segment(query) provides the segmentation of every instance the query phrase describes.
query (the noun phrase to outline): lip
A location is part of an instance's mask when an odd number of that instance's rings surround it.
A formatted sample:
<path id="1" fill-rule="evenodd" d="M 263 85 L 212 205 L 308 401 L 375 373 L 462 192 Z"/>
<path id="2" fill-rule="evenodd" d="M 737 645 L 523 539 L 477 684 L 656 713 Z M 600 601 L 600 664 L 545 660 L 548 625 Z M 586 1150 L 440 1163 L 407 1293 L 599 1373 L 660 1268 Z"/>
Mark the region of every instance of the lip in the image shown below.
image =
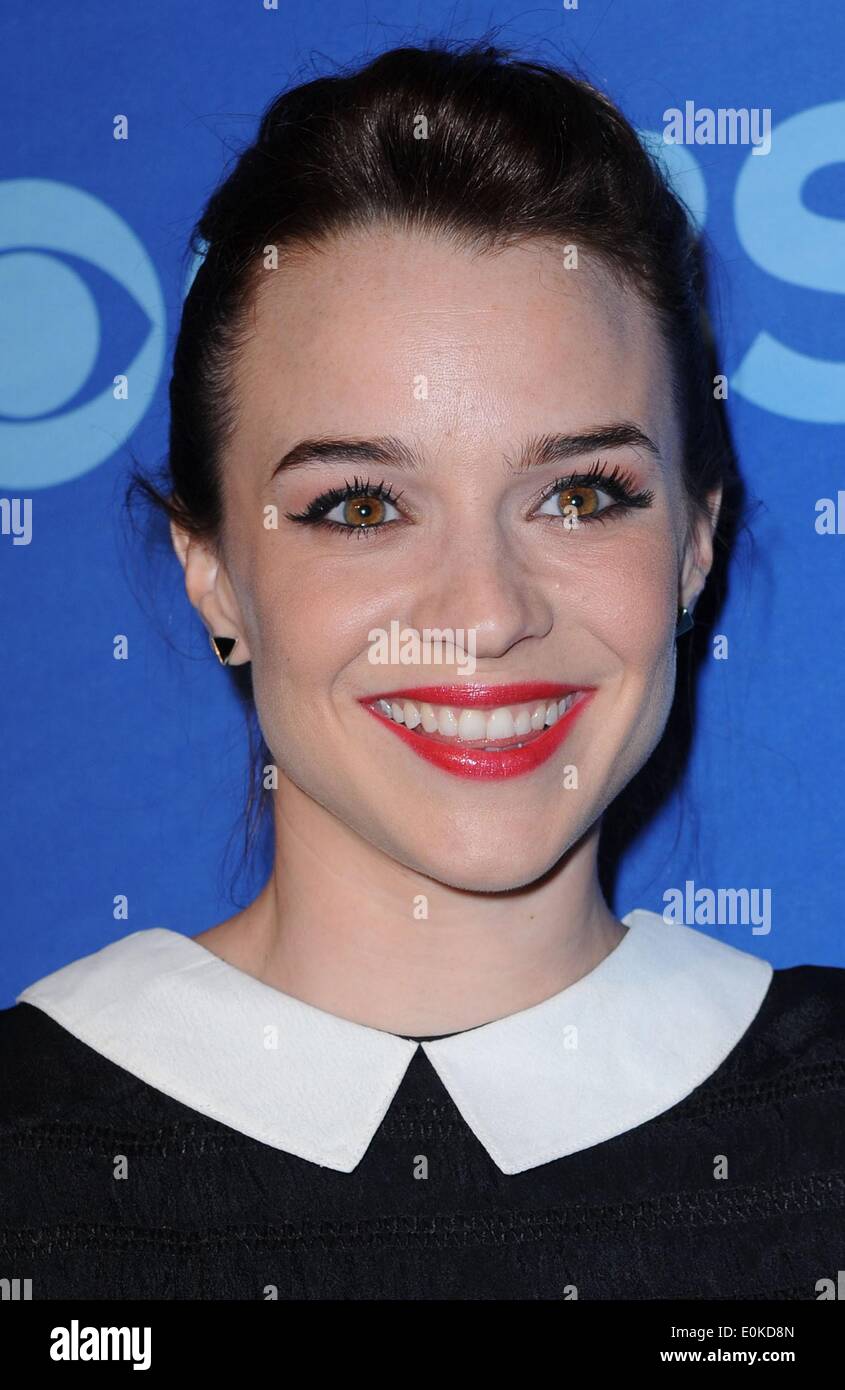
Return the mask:
<path id="1" fill-rule="evenodd" d="M 525 682 L 516 684 L 492 686 L 482 684 L 419 687 L 394 690 L 361 698 L 359 702 L 375 718 L 400 738 L 416 754 L 433 765 L 456 776 L 486 780 L 511 778 L 529 773 L 548 761 L 568 735 L 577 719 L 597 692 L 597 688 L 547 682 Z M 390 719 L 373 706 L 377 700 L 410 699 L 465 708 L 492 708 L 540 699 L 559 699 L 577 690 L 582 695 L 567 713 L 520 748 L 505 748 L 496 752 L 464 743 L 459 746 L 422 735 Z"/>

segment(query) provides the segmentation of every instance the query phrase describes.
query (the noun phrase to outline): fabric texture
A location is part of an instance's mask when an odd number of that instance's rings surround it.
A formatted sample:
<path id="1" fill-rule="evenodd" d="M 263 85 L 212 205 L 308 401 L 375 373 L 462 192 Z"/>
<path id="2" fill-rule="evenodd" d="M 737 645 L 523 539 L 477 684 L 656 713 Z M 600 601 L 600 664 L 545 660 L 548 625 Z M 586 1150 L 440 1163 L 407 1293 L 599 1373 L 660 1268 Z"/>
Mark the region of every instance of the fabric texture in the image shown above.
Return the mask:
<path id="1" fill-rule="evenodd" d="M 33 1279 L 33 1298 L 278 1299 L 817 1299 L 821 1282 L 845 1266 L 845 970 L 817 965 L 775 971 L 758 1013 L 737 1044 L 711 1074 L 674 1107 L 610 1139 L 515 1174 L 503 1173 L 465 1120 L 422 1047 L 417 1045 L 383 1120 L 354 1171 L 338 1172 L 267 1145 L 164 1094 L 81 1042 L 43 1011 L 24 1002 L 0 1013 L 0 1267 L 5 1275 Z"/>
<path id="2" fill-rule="evenodd" d="M 611 1138 L 671 1107 L 702 1082 L 727 1055 L 751 1023 L 771 982 L 770 964 L 685 926 L 666 924 L 658 914 L 637 909 L 622 920 L 629 929 L 615 948 L 586 976 L 534 1007 L 447 1037 L 421 1043 L 327 1013 L 245 974 L 188 937 L 161 928 L 136 932 L 41 979 L 18 995 L 18 1001 L 35 1005 L 88 1045 L 159 1091 L 266 1144 L 347 1174 L 359 1165 L 418 1048 L 423 1051 L 472 1131 L 504 1174 L 513 1174 Z"/>

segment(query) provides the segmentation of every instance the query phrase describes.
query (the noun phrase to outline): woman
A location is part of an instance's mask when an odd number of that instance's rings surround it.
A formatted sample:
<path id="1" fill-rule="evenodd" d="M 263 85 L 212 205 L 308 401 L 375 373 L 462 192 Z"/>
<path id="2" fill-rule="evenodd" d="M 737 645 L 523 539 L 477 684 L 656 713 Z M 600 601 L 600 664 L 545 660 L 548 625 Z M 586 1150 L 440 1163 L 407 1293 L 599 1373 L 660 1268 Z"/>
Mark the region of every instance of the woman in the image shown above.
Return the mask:
<path id="1" fill-rule="evenodd" d="M 5 1187 L 4 1254 L 37 1297 L 226 1298 L 817 1298 L 844 1258 L 841 1115 L 845 970 L 810 966 L 774 971 L 763 959 L 640 909 L 617 921 L 603 898 L 596 861 L 603 815 L 657 749 L 674 700 L 677 649 L 730 519 L 732 476 L 703 333 L 703 283 L 685 213 L 620 113 L 586 82 L 496 53 L 402 50 L 280 97 L 197 226 L 208 249 L 185 303 L 172 374 L 169 473 L 163 486 L 139 483 L 167 514 L 188 593 L 224 666 L 249 666 L 273 809 L 275 862 L 263 892 L 243 911 L 192 938 L 162 927 L 138 931 L 32 984 L 2 1017 L 4 1053 L 14 1059 L 1 1114 L 19 1157 Z"/>

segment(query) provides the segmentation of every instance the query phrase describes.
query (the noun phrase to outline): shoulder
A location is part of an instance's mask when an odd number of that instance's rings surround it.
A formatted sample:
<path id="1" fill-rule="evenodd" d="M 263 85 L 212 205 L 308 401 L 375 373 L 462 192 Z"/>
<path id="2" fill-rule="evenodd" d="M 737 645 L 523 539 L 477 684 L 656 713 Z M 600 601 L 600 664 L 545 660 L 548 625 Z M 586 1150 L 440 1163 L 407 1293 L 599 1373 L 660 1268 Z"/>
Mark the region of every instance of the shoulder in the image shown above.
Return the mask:
<path id="1" fill-rule="evenodd" d="M 782 1030 L 789 1029 L 797 1038 L 809 1042 L 826 1040 L 841 1047 L 845 1041 L 845 967 L 805 964 L 774 970 L 771 984 L 764 1006 L 769 1022 Z"/>
<path id="2" fill-rule="evenodd" d="M 151 994 L 158 989 L 161 1007 L 147 1018 L 147 1047 L 155 1046 L 166 1020 L 166 980 L 194 963 L 193 951 L 216 960 L 175 932 L 149 928 L 120 938 L 41 977 L 21 991 L 14 1006 L 0 1012 L 0 1125 L 29 1117 L 92 1117 L 111 1107 L 115 1097 L 135 1096 L 145 1084 L 137 1060 L 144 1053 L 138 1042 L 139 1019 Z"/>
<path id="3" fill-rule="evenodd" d="M 753 1079 L 756 1083 L 783 1082 L 794 1096 L 811 1093 L 845 1091 L 845 968 L 819 965 L 801 965 L 773 970 L 769 987 L 754 1020 L 720 1073 L 720 1080 L 731 1073 Z"/>
<path id="4" fill-rule="evenodd" d="M 841 1067 L 845 1059 L 845 967 L 809 964 L 774 969 L 767 960 L 693 927 L 674 922 L 668 923 L 658 914 L 638 909 L 623 920 L 633 925 L 634 945 L 640 944 L 638 961 L 646 992 L 654 1004 L 655 982 L 668 981 L 669 996 L 681 1003 L 672 1020 L 673 1029 L 682 1020 L 677 1036 L 682 1048 L 689 1053 L 698 1038 L 714 1021 L 721 1041 L 733 1035 L 733 1049 L 722 1054 L 729 1069 L 762 1072 L 785 1071 L 799 1062 Z M 666 1011 L 667 997 L 660 998 L 661 1010 Z M 656 1018 L 648 1026 L 658 1029 Z"/>
<path id="5" fill-rule="evenodd" d="M 845 1051 L 845 967 L 818 965 L 800 965 L 774 970 L 770 989 L 764 1003 L 764 1021 L 781 1040 L 822 1050 L 841 1057 Z"/>
<path id="6" fill-rule="evenodd" d="M 68 1115 L 75 1119 L 107 1109 L 113 1098 L 136 1080 L 73 1035 L 39 1008 L 23 1001 L 0 1011 L 0 1130 L 6 1132 L 19 1126 L 46 1120 L 59 1121 Z"/>

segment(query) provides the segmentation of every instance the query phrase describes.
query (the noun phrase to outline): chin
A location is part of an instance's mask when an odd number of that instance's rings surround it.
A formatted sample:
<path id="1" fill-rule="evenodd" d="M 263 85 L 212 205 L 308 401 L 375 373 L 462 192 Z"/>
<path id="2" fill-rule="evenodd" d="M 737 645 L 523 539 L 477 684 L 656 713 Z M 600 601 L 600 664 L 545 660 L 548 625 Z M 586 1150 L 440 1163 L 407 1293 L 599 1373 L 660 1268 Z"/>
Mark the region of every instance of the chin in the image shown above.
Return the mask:
<path id="1" fill-rule="evenodd" d="M 395 843 L 384 846 L 388 854 L 412 870 L 446 886 L 471 892 L 492 893 L 513 891 L 534 883 L 555 866 L 580 835 L 581 830 L 563 833 L 552 843 L 537 844 L 535 823 L 533 845 L 530 833 L 524 835 L 512 828 L 504 837 L 489 836 L 483 845 L 462 842 L 460 836 L 454 834 L 449 845 L 433 851 L 429 831 L 426 852 L 420 855 L 420 843 L 399 845 Z M 477 823 L 472 838 L 477 838 Z"/>

